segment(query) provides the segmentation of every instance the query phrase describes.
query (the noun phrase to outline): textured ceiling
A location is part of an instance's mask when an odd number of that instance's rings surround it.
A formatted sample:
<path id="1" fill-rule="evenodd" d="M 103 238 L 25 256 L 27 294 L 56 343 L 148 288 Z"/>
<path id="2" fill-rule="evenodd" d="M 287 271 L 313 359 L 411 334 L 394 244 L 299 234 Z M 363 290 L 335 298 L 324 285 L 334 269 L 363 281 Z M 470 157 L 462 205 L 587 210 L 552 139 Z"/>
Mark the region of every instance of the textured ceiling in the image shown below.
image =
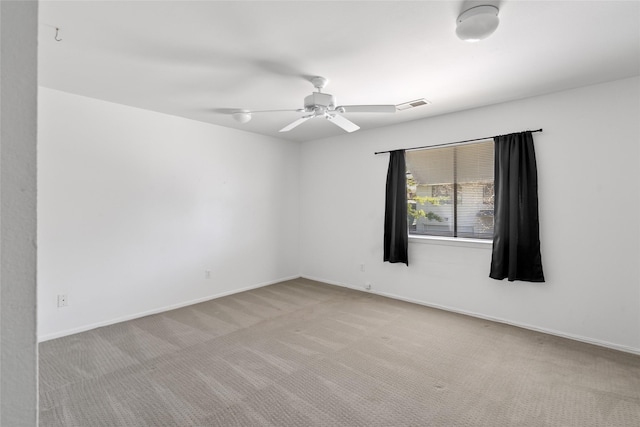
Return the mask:
<path id="1" fill-rule="evenodd" d="M 430 105 L 393 114 L 350 113 L 346 116 L 364 130 L 427 117 L 640 74 L 640 2 L 631 1 L 483 1 L 500 7 L 500 26 L 492 36 L 477 43 L 462 42 L 455 36 L 455 21 L 460 12 L 473 2 L 435 1 L 45 1 L 40 2 L 39 49 L 39 78 L 41 86 L 192 119 L 298 141 L 341 135 L 344 131 L 325 120 L 314 119 L 285 134 L 277 131 L 300 116 L 300 112 L 257 113 L 249 123 L 240 124 L 218 109 L 241 108 L 252 110 L 301 109 L 304 97 L 314 90 L 307 77 L 320 74 L 331 81 L 324 91 L 335 95 L 339 104 L 398 104 L 420 98 L 429 99 Z M 57 42 L 55 27 L 60 29 Z"/>

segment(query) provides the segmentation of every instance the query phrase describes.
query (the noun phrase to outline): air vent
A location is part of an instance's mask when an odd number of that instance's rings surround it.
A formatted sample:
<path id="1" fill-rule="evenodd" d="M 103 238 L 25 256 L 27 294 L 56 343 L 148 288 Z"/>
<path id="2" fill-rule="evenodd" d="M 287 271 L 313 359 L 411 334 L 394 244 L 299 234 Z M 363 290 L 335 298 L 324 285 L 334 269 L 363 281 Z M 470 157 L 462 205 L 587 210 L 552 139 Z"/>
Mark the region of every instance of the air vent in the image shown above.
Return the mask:
<path id="1" fill-rule="evenodd" d="M 423 98 L 421 99 L 420 99 L 404 103 L 397 105 L 396 108 L 399 111 L 405 110 L 422 106 L 430 104 L 430 102 Z"/>

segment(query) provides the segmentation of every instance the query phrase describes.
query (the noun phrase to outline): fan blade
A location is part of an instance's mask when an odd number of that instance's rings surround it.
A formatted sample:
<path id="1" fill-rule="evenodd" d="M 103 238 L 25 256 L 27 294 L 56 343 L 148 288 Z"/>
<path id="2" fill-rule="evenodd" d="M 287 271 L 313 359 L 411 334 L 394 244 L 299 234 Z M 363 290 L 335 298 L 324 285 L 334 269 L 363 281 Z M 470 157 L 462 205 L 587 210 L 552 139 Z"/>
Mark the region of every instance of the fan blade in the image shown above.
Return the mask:
<path id="1" fill-rule="evenodd" d="M 245 112 L 249 112 L 250 111 L 240 108 L 207 108 L 205 111 L 209 112 L 210 111 L 217 114 L 227 114 L 231 115 L 232 114 Z"/>
<path id="2" fill-rule="evenodd" d="M 336 110 L 346 113 L 396 113 L 396 105 L 346 105 L 337 107 Z"/>
<path id="3" fill-rule="evenodd" d="M 334 115 L 328 114 L 326 116 L 327 119 L 347 132 L 353 132 L 361 128 L 355 124 L 342 116 L 337 114 Z"/>
<path id="4" fill-rule="evenodd" d="M 212 108 L 205 111 L 210 111 L 214 113 L 221 114 L 249 113 L 261 113 L 282 112 L 304 112 L 304 109 L 290 109 L 268 110 L 251 110 L 239 108 Z"/>
<path id="5" fill-rule="evenodd" d="M 280 130 L 279 132 L 285 132 L 289 131 L 303 123 L 313 117 L 313 115 L 309 115 L 311 116 L 305 116 L 300 118 L 288 125 L 281 129 Z"/>
<path id="6" fill-rule="evenodd" d="M 262 113 L 281 112 L 298 112 L 298 113 L 306 111 L 303 109 L 281 109 L 279 110 L 252 110 L 249 112 L 254 113 Z"/>

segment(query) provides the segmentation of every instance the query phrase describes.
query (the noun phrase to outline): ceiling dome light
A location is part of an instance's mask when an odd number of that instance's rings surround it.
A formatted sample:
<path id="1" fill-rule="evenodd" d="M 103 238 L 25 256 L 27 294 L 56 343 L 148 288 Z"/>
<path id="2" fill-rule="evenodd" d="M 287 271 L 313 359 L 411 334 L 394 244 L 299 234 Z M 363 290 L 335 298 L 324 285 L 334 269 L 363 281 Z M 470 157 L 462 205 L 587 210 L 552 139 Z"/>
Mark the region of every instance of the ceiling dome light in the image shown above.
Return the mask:
<path id="1" fill-rule="evenodd" d="M 252 117 L 250 112 L 244 111 L 238 111 L 240 112 L 233 113 L 232 116 L 235 120 L 242 124 L 246 123 L 250 121 Z"/>
<path id="2" fill-rule="evenodd" d="M 457 19 L 457 24 L 456 35 L 462 40 L 470 42 L 476 42 L 489 36 L 497 29 L 499 22 L 498 14 L 499 10 L 497 7 L 489 5 L 482 5 L 473 7 L 461 13 Z"/>

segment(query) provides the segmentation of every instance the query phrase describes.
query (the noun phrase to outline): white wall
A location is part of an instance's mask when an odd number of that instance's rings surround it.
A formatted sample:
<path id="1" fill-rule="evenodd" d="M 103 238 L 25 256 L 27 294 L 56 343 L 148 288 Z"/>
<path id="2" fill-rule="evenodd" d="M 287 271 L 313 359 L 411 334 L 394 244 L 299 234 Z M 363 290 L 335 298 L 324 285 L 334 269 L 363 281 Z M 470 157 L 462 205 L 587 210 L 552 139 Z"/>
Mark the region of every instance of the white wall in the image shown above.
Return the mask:
<path id="1" fill-rule="evenodd" d="M 498 320 L 626 350 L 640 352 L 640 150 L 640 78 L 634 78 L 332 138 L 297 144 L 41 88 L 39 104 L 39 336 L 46 339 L 291 277 L 304 276 L 360 289 L 370 280 L 374 292 Z M 539 171 L 542 254 L 547 283 L 500 282 L 488 278 L 491 253 L 489 246 L 410 242 L 410 267 L 382 262 L 382 227 L 387 155 L 373 156 L 375 151 L 454 141 L 543 127 L 545 132 L 535 134 Z M 57 309 L 56 295 L 68 294 L 69 307 Z M 212 271 L 212 279 L 205 279 L 205 270 Z"/>
<path id="2" fill-rule="evenodd" d="M 299 144 L 41 88 L 39 96 L 38 259 L 39 283 L 38 298 L 40 339 L 45 340 L 101 325 L 293 277 L 298 277 Z M 57 308 L 57 294 L 68 294 L 68 307 Z M 211 271 L 211 279 L 204 277 L 207 270 Z"/>
<path id="3" fill-rule="evenodd" d="M 304 276 L 360 289 L 370 280 L 374 292 L 494 319 L 630 351 L 640 352 L 640 227 L 640 125 L 640 80 L 638 77 L 446 115 L 386 128 L 304 143 L 301 152 L 301 272 Z M 538 164 L 542 257 L 547 282 L 543 284 L 499 281 L 488 278 L 491 255 L 490 246 L 480 246 L 410 243 L 409 265 L 382 263 L 384 192 L 388 155 L 373 155 L 375 151 L 443 143 L 543 127 L 544 132 L 534 134 Z M 360 271 L 360 263 L 365 264 L 365 272 Z"/>
<path id="4" fill-rule="evenodd" d="M 13 2 L 1 1 L 0 7 L 0 245 L 0 426 L 37 426 L 38 392 L 36 322 L 36 158 L 37 50 L 37 22 L 38 2 Z"/>

